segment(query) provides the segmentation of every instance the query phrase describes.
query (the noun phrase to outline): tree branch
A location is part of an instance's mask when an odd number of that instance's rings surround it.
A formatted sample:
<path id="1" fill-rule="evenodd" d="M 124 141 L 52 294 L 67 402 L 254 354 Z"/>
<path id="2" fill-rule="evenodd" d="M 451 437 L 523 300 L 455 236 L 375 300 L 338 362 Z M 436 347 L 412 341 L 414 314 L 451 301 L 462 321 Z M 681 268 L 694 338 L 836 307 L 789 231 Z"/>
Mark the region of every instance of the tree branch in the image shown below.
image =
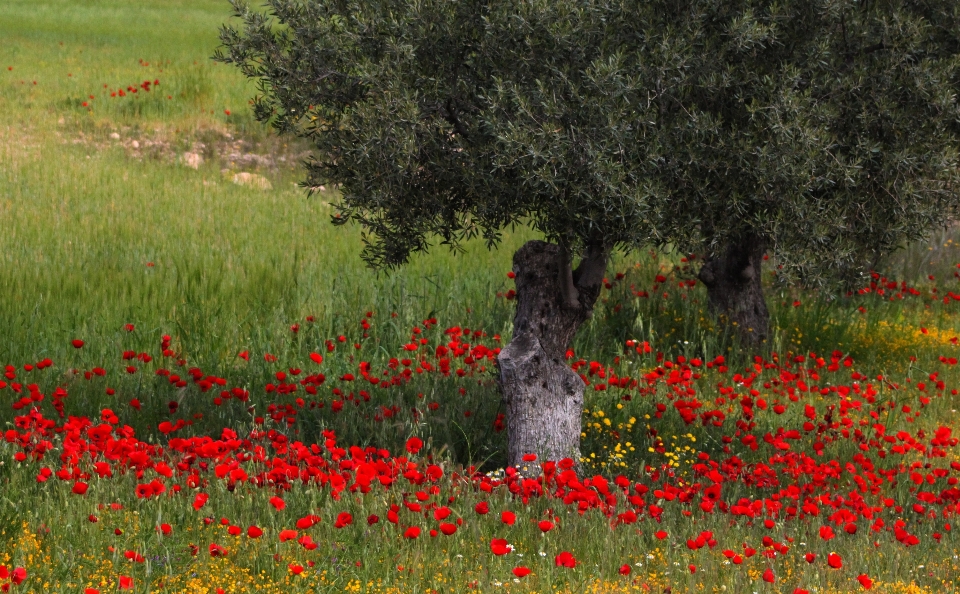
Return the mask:
<path id="1" fill-rule="evenodd" d="M 558 280 L 561 288 L 563 301 L 566 307 L 573 309 L 580 307 L 579 293 L 574 283 L 572 265 L 569 249 L 565 246 L 561 244 L 561 250 L 560 263 L 558 273 L 559 277 Z"/>
<path id="2" fill-rule="evenodd" d="M 573 276 L 575 277 L 576 285 L 577 289 L 582 292 L 592 293 L 594 288 L 599 286 L 602 283 L 610 253 L 610 249 L 600 244 L 592 244 L 587 246 L 582 259 Z"/>
<path id="3" fill-rule="evenodd" d="M 447 99 L 447 100 L 444 110 L 444 117 L 454 128 L 458 134 L 464 138 L 468 138 L 468 134 L 457 114 L 457 110 L 452 97 Z"/>

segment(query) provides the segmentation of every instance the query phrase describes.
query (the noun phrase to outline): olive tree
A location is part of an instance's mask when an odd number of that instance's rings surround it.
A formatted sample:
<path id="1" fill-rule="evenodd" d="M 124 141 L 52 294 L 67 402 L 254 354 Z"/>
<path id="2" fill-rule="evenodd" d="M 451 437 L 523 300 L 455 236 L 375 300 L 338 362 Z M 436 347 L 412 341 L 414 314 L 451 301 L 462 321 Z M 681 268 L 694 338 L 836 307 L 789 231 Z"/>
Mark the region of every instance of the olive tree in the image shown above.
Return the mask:
<path id="1" fill-rule="evenodd" d="M 711 308 L 736 330 L 746 344 L 758 347 L 770 333 L 760 277 L 765 254 L 774 254 L 783 280 L 816 284 L 857 273 L 876 258 L 952 219 L 957 211 L 960 54 L 960 10 L 954 1 L 734 0 L 271 0 L 260 10 L 234 0 L 239 25 L 224 27 L 217 59 L 234 64 L 260 85 L 254 105 L 257 118 L 314 143 L 305 185 L 336 184 L 341 194 L 333 223 L 359 223 L 365 234 L 364 258 L 375 268 L 402 265 L 412 253 L 477 237 L 494 246 L 507 226 L 528 224 L 545 238 L 525 244 L 513 256 L 517 296 L 513 338 L 497 357 L 509 437 L 508 463 L 518 466 L 527 452 L 545 459 L 578 458 L 584 383 L 564 362 L 569 343 L 594 308 L 612 250 L 652 245 L 699 253 Z"/>

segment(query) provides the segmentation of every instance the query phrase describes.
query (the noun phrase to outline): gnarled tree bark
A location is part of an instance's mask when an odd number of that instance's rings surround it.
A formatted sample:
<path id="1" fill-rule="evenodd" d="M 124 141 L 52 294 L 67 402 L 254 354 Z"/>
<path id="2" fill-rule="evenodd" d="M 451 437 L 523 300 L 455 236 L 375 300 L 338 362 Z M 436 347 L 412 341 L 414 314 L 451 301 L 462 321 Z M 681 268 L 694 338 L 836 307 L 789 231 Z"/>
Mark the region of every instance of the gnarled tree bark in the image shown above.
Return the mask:
<path id="1" fill-rule="evenodd" d="M 761 280 L 762 263 L 766 245 L 763 239 L 749 232 L 730 242 L 720 253 L 706 258 L 698 276 L 707 288 L 709 307 L 722 323 L 731 325 L 742 343 L 751 348 L 758 348 L 769 336 L 769 312 L 765 302 Z"/>
<path id="2" fill-rule="evenodd" d="M 537 474 L 543 461 L 570 458 L 579 466 L 581 422 L 584 382 L 566 363 L 566 352 L 579 327 L 589 318 L 600 291 L 610 250 L 602 246 L 588 246 L 577 269 L 572 271 L 570 254 L 560 246 L 540 241 L 529 241 L 516 252 L 513 259 L 517 297 L 512 341 L 499 353 L 500 385 L 506 410 L 508 437 L 508 464 L 529 475 Z M 523 461 L 525 454 L 536 454 L 536 462 Z"/>

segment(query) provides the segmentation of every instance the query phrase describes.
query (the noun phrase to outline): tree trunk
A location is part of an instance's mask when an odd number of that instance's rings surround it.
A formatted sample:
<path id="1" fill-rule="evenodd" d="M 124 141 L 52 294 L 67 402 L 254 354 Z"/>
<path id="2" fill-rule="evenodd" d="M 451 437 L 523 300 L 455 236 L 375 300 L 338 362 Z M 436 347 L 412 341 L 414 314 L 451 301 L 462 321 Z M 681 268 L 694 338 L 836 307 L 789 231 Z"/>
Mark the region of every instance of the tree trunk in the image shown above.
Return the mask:
<path id="1" fill-rule="evenodd" d="M 528 475 L 538 474 L 541 462 L 569 458 L 579 465 L 584 382 L 566 363 L 566 352 L 577 330 L 590 315 L 600 291 L 609 251 L 602 247 L 588 248 L 577 270 L 572 271 L 569 254 L 559 246 L 539 241 L 529 241 L 516 252 L 513 259 L 517 297 L 512 341 L 499 353 L 500 385 L 506 410 L 508 437 L 508 464 Z M 536 462 L 522 460 L 527 454 L 536 454 Z"/>
<path id="2" fill-rule="evenodd" d="M 762 263 L 765 250 L 765 241 L 753 234 L 746 234 L 731 242 L 719 253 L 707 258 L 699 273 L 699 278 L 708 289 L 709 308 L 723 323 L 732 326 L 742 343 L 750 348 L 757 348 L 769 337 L 769 313 L 765 302 L 761 280 Z"/>

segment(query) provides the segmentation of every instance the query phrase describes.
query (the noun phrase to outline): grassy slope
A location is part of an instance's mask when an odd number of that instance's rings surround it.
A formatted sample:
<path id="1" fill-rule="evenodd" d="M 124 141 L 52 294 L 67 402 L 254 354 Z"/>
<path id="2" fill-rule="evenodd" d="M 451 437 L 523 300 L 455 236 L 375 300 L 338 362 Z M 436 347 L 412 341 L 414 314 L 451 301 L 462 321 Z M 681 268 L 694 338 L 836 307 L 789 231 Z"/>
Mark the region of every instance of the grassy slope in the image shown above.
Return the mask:
<path id="1" fill-rule="evenodd" d="M 254 90 L 234 72 L 208 61 L 229 7 L 223 2 L 15 2 L 0 5 L 0 65 L 0 226 L 0 275 L 6 288 L 0 302 L 0 360 L 17 360 L 62 353 L 71 338 L 112 337 L 125 322 L 142 327 L 153 344 L 163 332 L 178 333 L 186 352 L 206 362 L 255 344 L 277 349 L 275 332 L 313 313 L 335 333 L 366 309 L 401 312 L 403 324 L 433 310 L 443 317 L 465 317 L 467 306 L 486 308 L 509 266 L 509 255 L 519 239 L 510 235 L 502 251 L 488 252 L 477 244 L 460 256 L 440 248 L 398 273 L 373 274 L 357 258 L 361 240 L 356 229 L 331 229 L 327 194 L 309 200 L 294 184 L 299 173 L 288 167 L 267 172 L 277 190 L 268 192 L 234 186 L 218 170 L 230 163 L 207 163 L 197 172 L 168 159 L 129 157 L 131 140 L 163 139 L 176 152 L 204 135 L 231 133 L 268 141 L 270 133 L 251 121 L 245 103 Z M 108 92 L 155 78 L 162 81 L 158 91 L 111 99 Z"/>

